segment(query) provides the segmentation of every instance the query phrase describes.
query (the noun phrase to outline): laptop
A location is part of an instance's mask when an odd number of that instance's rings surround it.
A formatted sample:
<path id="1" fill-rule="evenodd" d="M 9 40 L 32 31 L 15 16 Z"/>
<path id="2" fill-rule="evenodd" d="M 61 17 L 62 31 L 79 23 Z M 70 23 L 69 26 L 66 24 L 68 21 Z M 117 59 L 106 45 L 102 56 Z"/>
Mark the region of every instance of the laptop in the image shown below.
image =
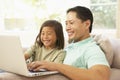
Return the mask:
<path id="1" fill-rule="evenodd" d="M 39 76 L 53 74 L 59 73 L 56 71 L 46 71 L 34 72 L 30 72 L 27 68 L 26 62 L 24 57 L 24 53 L 23 52 L 22 47 L 19 36 L 15 35 L 0 35 L 0 69 L 10 72 L 26 76 L 30 77 Z"/>

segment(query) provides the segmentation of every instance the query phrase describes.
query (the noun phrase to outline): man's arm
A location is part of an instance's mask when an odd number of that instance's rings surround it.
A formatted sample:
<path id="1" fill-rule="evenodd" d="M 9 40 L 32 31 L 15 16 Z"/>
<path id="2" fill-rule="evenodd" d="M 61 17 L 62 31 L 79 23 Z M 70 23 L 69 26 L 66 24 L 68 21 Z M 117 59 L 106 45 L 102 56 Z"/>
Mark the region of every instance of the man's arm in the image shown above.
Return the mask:
<path id="1" fill-rule="evenodd" d="M 56 65 L 57 70 L 60 72 L 73 80 L 109 80 L 110 72 L 110 70 L 108 66 L 101 65 L 97 65 L 92 67 L 89 69 L 85 69 L 77 68 L 67 65 L 57 64 L 59 65 Z"/>
<path id="2" fill-rule="evenodd" d="M 41 62 L 37 61 L 33 64 L 35 65 L 29 65 L 30 68 L 36 71 L 40 69 L 40 68 L 44 68 L 50 70 L 56 70 L 68 77 L 73 80 L 109 80 L 110 72 L 110 68 L 108 66 L 102 65 L 96 65 L 88 69 L 84 69 L 78 68 L 68 65 L 51 62 L 47 62 L 45 61 Z"/>

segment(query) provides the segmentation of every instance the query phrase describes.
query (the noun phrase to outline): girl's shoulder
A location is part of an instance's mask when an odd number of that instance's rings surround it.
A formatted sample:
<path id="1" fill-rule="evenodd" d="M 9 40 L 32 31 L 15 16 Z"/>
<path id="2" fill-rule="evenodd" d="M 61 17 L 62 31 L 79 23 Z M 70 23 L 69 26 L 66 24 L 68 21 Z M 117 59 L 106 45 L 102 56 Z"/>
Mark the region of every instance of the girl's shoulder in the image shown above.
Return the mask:
<path id="1" fill-rule="evenodd" d="M 55 51 L 59 53 L 65 53 L 67 52 L 63 49 L 59 49 L 55 48 Z"/>

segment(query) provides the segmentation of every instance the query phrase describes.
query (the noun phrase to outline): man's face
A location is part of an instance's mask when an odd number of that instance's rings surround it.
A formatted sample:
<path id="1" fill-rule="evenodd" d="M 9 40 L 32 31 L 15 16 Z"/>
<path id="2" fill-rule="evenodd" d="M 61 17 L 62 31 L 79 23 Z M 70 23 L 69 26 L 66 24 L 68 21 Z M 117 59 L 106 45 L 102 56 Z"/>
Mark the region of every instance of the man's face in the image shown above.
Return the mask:
<path id="1" fill-rule="evenodd" d="M 68 34 L 69 40 L 69 41 L 73 41 L 74 39 L 74 42 L 77 42 L 84 39 L 85 37 L 86 39 L 86 35 L 87 35 L 89 31 L 86 25 L 87 23 L 85 20 L 84 22 L 76 17 L 77 13 L 76 15 L 76 12 L 71 12 L 73 11 L 69 12 L 67 15 L 66 24 L 66 30 Z"/>

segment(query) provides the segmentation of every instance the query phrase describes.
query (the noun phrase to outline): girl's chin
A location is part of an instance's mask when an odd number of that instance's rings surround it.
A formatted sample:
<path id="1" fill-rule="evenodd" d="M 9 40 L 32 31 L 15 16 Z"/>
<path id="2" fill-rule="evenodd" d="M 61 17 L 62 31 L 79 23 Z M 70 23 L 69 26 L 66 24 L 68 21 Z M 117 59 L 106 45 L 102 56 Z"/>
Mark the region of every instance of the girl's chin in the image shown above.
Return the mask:
<path id="1" fill-rule="evenodd" d="M 48 44 L 44 44 L 44 46 L 50 46 Z"/>

